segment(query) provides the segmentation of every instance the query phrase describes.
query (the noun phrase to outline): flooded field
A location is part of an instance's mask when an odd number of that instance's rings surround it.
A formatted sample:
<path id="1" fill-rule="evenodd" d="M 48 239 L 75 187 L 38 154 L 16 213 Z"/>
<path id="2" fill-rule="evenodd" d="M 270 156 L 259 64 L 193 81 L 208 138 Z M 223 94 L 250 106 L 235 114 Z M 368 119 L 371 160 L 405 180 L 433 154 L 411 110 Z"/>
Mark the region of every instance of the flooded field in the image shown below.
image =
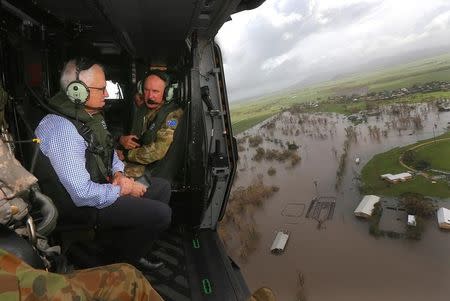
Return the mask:
<path id="1" fill-rule="evenodd" d="M 368 222 L 355 218 L 353 212 L 362 197 L 358 190 L 358 177 L 362 168 L 373 155 L 390 149 L 396 146 L 402 146 L 443 133 L 447 128 L 450 117 L 450 112 L 438 112 L 435 105 L 421 105 L 417 106 L 385 107 L 380 115 L 368 117 L 367 122 L 356 125 L 348 135 L 350 123 L 344 116 L 335 114 L 303 114 L 292 112 L 285 112 L 260 126 L 240 135 L 240 159 L 235 187 L 248 186 L 259 178 L 266 185 L 279 187 L 278 191 L 269 197 L 260 208 L 250 212 L 258 238 L 255 249 L 245 258 L 233 251 L 235 244 L 231 239 L 227 244 L 235 260 L 239 263 L 251 290 L 264 286 L 272 287 L 279 301 L 302 300 L 316 301 L 335 300 L 355 301 L 388 300 L 404 301 L 448 300 L 450 289 L 448 282 L 450 271 L 448 260 L 450 252 L 450 233 L 439 231 L 434 220 L 428 222 L 422 240 L 414 241 L 385 238 L 377 239 L 370 235 Z M 287 148 L 287 143 L 299 146 L 297 152 L 302 159 L 295 165 L 288 161 L 252 160 L 256 152 L 256 147 L 250 147 L 248 140 L 242 137 L 260 135 L 264 141 L 258 146 L 266 150 L 275 149 L 281 152 Z M 270 254 L 270 247 L 278 230 L 289 231 L 290 237 L 285 252 L 280 255 Z M 325 202 L 319 205 L 319 217 L 308 211 L 311 202 L 318 194 Z M 344 166 L 338 163 L 346 150 Z M 337 175 L 338 168 L 343 171 L 339 182 Z M 360 164 L 355 163 L 355 158 L 360 158 Z"/>

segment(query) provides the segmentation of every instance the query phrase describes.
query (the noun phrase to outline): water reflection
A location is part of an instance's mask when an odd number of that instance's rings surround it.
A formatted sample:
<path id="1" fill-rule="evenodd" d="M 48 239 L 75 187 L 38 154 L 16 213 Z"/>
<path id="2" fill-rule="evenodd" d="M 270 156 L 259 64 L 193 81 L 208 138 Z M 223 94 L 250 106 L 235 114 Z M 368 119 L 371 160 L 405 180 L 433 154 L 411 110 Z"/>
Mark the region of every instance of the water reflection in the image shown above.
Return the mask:
<path id="1" fill-rule="evenodd" d="M 422 241 L 395 240 L 387 238 L 376 239 L 368 234 L 368 223 L 354 218 L 353 212 L 362 197 L 358 190 L 359 174 L 362 168 L 375 154 L 386 151 L 396 146 L 404 146 L 445 132 L 450 118 L 450 112 L 438 112 L 433 104 L 386 106 L 377 114 L 367 117 L 367 122 L 355 126 L 344 116 L 336 114 L 301 114 L 286 112 L 238 137 L 261 135 L 263 140 L 260 146 L 265 149 L 286 149 L 288 143 L 299 145 L 300 163 L 293 167 L 287 162 L 269 161 L 265 160 L 258 162 L 252 159 L 256 151 L 245 142 L 240 145 L 240 157 L 238 177 L 234 187 L 250 185 L 258 173 L 265 184 L 279 186 L 279 191 L 266 201 L 263 208 L 252 213 L 260 239 L 255 250 L 245 261 L 235 256 L 252 291 L 264 285 L 273 288 L 279 300 L 295 300 L 302 280 L 304 285 L 304 292 L 308 301 L 335 300 L 355 301 L 366 300 L 447 300 L 450 293 L 447 277 L 450 273 L 450 267 L 447 262 L 450 251 L 450 233 L 440 232 L 434 220 L 428 223 Z M 315 219 L 305 218 L 311 201 L 317 195 L 335 198 L 332 219 L 326 219 L 320 227 Z M 346 164 L 339 189 L 336 189 L 336 175 L 346 139 L 346 130 L 353 125 L 356 137 L 348 146 Z M 278 230 L 289 230 L 290 238 L 285 253 L 279 256 L 271 255 L 269 249 Z M 277 172 L 270 177 L 267 172 L 271 167 Z M 355 158 L 360 158 L 360 165 L 355 163 Z"/>

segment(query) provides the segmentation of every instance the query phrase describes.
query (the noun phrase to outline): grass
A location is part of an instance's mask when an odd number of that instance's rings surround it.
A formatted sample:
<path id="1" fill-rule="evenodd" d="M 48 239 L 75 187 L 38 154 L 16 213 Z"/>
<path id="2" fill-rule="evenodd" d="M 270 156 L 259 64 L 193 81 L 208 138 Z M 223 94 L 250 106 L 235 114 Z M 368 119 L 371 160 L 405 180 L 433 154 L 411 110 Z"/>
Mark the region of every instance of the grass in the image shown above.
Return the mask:
<path id="1" fill-rule="evenodd" d="M 248 117 L 250 118 L 239 120 L 232 124 L 234 134 L 238 134 L 246 130 L 263 121 L 276 114 L 278 113 L 276 112 L 272 113 L 267 113 L 259 115 Z"/>
<path id="2" fill-rule="evenodd" d="M 350 103 L 331 103 L 327 101 L 320 103 L 318 107 L 305 110 L 305 112 L 333 112 L 342 114 L 347 115 L 353 114 L 363 110 L 367 110 L 376 106 L 381 106 L 402 103 L 411 103 L 409 104 L 427 102 L 450 97 L 450 92 L 445 91 L 445 92 L 440 91 L 438 92 L 424 93 L 420 93 L 390 100 L 374 101 L 371 102 L 365 101 Z"/>
<path id="3" fill-rule="evenodd" d="M 395 148 L 387 152 L 375 155 L 364 167 L 362 171 L 362 192 L 366 194 L 374 194 L 388 196 L 399 196 L 407 192 L 418 193 L 427 196 L 445 198 L 450 196 L 450 187 L 445 181 L 439 181 L 435 184 L 432 184 L 431 181 L 421 176 L 415 176 L 413 179 L 403 183 L 395 184 L 391 184 L 381 179 L 380 175 L 388 173 L 392 174 L 397 173 L 404 172 L 405 168 L 400 165 L 399 160 L 399 156 L 404 152 L 415 145 L 428 141 L 433 139 L 427 139 L 429 140 L 420 141 L 415 144 L 400 148 Z M 448 132 L 436 138 L 450 138 L 450 132 Z"/>
<path id="4" fill-rule="evenodd" d="M 351 114 L 366 108 L 367 104 L 363 102 L 349 104 L 323 103 L 328 97 L 351 93 L 358 90 L 367 90 L 367 92 L 377 92 L 385 90 L 392 90 L 436 80 L 443 81 L 448 81 L 450 77 L 450 53 L 380 70 L 367 73 L 354 74 L 338 80 L 330 81 L 297 90 L 285 91 L 275 94 L 246 101 L 231 102 L 230 106 L 234 134 L 237 134 L 294 105 L 317 100 L 321 105 L 312 111 L 331 112 L 346 114 Z M 421 102 L 436 98 L 450 98 L 450 92 L 436 92 L 434 93 L 418 94 L 401 99 L 396 99 L 389 102 Z M 388 102 L 384 101 L 376 104 L 385 104 Z"/>
<path id="5" fill-rule="evenodd" d="M 431 168 L 446 171 L 450 171 L 450 140 L 445 140 L 431 144 L 421 147 L 416 150 L 416 161 L 423 160 L 428 162 L 431 164 Z"/>

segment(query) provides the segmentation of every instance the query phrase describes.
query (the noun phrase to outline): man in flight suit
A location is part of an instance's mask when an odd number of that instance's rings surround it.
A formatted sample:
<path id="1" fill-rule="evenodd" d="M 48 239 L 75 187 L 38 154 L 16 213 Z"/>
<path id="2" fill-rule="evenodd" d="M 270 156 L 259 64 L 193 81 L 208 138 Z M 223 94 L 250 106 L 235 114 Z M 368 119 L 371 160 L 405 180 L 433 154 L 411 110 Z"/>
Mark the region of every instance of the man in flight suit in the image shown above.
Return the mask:
<path id="1" fill-rule="evenodd" d="M 145 174 L 147 179 L 152 175 L 161 176 L 157 173 L 162 170 L 160 167 L 161 160 L 166 156 L 171 146 L 175 136 L 176 130 L 183 116 L 183 111 L 175 102 L 165 103 L 165 96 L 168 83 L 168 79 L 166 74 L 158 70 L 153 70 L 144 78 L 142 94 L 139 97 L 143 98 L 144 105 L 140 105 L 136 104 L 137 108 L 136 113 L 132 121 L 131 134 L 119 137 L 119 142 L 124 149 L 123 153 L 123 157 L 127 162 L 125 170 L 126 175 L 135 178 L 141 177 Z M 172 179 L 164 177 L 168 180 Z"/>

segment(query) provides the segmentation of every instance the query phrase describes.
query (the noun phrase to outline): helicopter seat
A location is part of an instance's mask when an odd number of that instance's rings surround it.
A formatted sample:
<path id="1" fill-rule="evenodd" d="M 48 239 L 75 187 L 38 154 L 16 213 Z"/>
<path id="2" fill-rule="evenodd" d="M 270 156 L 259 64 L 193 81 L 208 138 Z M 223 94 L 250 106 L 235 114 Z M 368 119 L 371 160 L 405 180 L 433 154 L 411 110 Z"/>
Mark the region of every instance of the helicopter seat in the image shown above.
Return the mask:
<path id="1" fill-rule="evenodd" d="M 38 178 L 41 191 L 52 199 L 58 211 L 59 216 L 55 231 L 58 232 L 63 232 L 83 230 L 95 230 L 97 221 L 97 209 L 92 207 L 77 207 L 72 201 L 70 196 L 59 180 L 57 175 L 52 166 L 49 159 L 39 150 L 39 152 L 34 173 L 37 178 Z"/>

